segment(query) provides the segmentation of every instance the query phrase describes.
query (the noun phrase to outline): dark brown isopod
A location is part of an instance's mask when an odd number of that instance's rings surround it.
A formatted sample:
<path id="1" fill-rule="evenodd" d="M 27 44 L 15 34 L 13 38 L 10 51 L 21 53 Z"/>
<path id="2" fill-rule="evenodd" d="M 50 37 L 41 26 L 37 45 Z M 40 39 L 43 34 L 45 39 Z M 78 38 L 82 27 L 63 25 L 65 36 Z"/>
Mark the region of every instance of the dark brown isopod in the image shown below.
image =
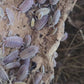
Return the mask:
<path id="1" fill-rule="evenodd" d="M 48 15 L 46 15 L 42 17 L 42 19 L 36 21 L 35 26 L 36 31 L 37 30 L 41 30 L 46 24 L 48 20 Z"/>
<path id="2" fill-rule="evenodd" d="M 11 62 L 18 58 L 19 56 L 18 57 L 19 52 L 20 51 L 16 50 L 12 52 L 7 56 L 6 55 L 3 59 L 3 62 L 6 64 Z"/>
<path id="3" fill-rule="evenodd" d="M 20 56 L 22 59 L 31 58 L 34 56 L 35 56 L 39 49 L 37 46 L 29 46 L 29 47 L 23 50 L 20 54 Z"/>

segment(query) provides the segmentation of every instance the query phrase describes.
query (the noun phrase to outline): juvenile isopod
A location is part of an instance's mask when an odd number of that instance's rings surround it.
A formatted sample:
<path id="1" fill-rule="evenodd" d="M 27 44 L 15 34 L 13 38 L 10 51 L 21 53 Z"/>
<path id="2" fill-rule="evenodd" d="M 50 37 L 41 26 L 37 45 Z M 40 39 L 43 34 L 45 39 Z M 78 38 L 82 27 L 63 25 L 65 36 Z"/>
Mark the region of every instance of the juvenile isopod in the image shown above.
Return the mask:
<path id="1" fill-rule="evenodd" d="M 12 52 L 7 56 L 6 55 L 3 59 L 3 62 L 6 64 L 11 62 L 18 58 L 19 56 L 18 57 L 19 52 L 20 51 L 16 50 Z"/>
<path id="2" fill-rule="evenodd" d="M 7 25 L 13 25 L 14 21 L 14 14 L 11 10 L 10 8 L 6 8 L 6 13 L 8 17 L 9 21 L 9 24 Z"/>
<path id="3" fill-rule="evenodd" d="M 49 0 L 49 2 L 51 5 L 55 5 L 60 1 L 58 0 Z"/>
<path id="4" fill-rule="evenodd" d="M 22 5 L 21 3 L 18 9 L 23 13 L 26 13 L 32 6 L 34 4 L 34 0 L 24 0 L 22 3 Z"/>
<path id="5" fill-rule="evenodd" d="M 40 8 L 40 9 L 36 11 L 35 15 L 37 16 L 39 20 L 43 18 L 42 17 L 49 14 L 50 12 L 50 8 Z"/>
<path id="6" fill-rule="evenodd" d="M 61 40 L 61 41 L 65 41 L 68 37 L 68 33 L 66 32 L 65 32 Z"/>
<path id="7" fill-rule="evenodd" d="M 54 26 L 58 23 L 61 16 L 60 10 L 58 10 L 60 9 L 56 10 L 53 16 L 52 21 L 52 26 Z"/>
<path id="8" fill-rule="evenodd" d="M 35 23 L 35 19 L 33 18 L 32 17 L 31 23 L 31 27 L 34 27 Z"/>
<path id="9" fill-rule="evenodd" d="M 25 79 L 27 76 L 29 71 L 30 59 L 26 59 L 26 61 L 20 68 L 17 73 L 17 80 L 21 81 Z"/>
<path id="10" fill-rule="evenodd" d="M 29 47 L 23 50 L 20 54 L 20 56 L 22 59 L 31 58 L 37 54 L 35 53 L 38 53 L 39 48 L 36 46 L 29 46 Z"/>
<path id="11" fill-rule="evenodd" d="M 18 48 L 19 48 L 24 45 L 22 44 L 24 43 L 22 38 L 18 36 L 9 36 L 11 37 L 7 37 L 3 39 L 3 47 Z"/>
<path id="12" fill-rule="evenodd" d="M 39 4 L 44 4 L 46 1 L 47 0 L 37 0 Z"/>
<path id="13" fill-rule="evenodd" d="M 2 66 L 0 66 L 0 79 L 6 81 L 10 80 L 9 79 L 9 78 L 6 72 Z"/>
<path id="14" fill-rule="evenodd" d="M 9 63 L 6 65 L 5 66 L 6 69 L 10 69 L 19 67 L 20 65 L 20 63 L 18 62 L 13 62 Z"/>
<path id="15" fill-rule="evenodd" d="M 39 84 L 43 76 L 43 73 L 39 72 L 35 74 L 35 78 L 33 80 L 33 84 Z"/>
<path id="16" fill-rule="evenodd" d="M 36 31 L 37 30 L 41 30 L 46 24 L 48 21 L 48 15 L 46 15 L 42 17 L 42 19 L 36 21 L 35 26 Z"/>
<path id="17" fill-rule="evenodd" d="M 25 42 L 27 48 L 31 43 L 31 36 L 30 35 L 26 35 L 25 38 Z"/>

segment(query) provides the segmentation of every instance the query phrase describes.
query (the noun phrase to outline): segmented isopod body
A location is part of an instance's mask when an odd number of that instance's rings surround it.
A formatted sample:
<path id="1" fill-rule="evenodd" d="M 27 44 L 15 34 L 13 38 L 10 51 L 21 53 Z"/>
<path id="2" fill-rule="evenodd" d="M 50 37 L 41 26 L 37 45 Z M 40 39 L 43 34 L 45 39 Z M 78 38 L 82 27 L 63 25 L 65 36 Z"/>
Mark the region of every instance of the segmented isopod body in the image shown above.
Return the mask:
<path id="1" fill-rule="evenodd" d="M 19 5 L 19 10 L 23 13 L 27 12 L 32 6 L 34 4 L 34 0 L 24 0 L 20 6 Z"/>
<path id="2" fill-rule="evenodd" d="M 30 44 L 31 42 L 31 36 L 30 35 L 26 35 L 25 38 L 25 42 L 27 48 Z"/>
<path id="3" fill-rule="evenodd" d="M 20 54 L 20 56 L 22 59 L 31 58 L 37 54 L 35 53 L 37 53 L 39 48 L 36 46 L 29 46 L 29 47 L 23 50 Z"/>
<path id="4" fill-rule="evenodd" d="M 8 17 L 9 21 L 9 24 L 7 25 L 13 25 L 14 21 L 14 13 L 10 10 L 12 9 L 6 8 L 6 13 Z"/>
<path id="5" fill-rule="evenodd" d="M 36 21 L 35 26 L 36 31 L 37 30 L 41 30 L 46 24 L 48 20 L 48 15 L 46 15 L 42 17 L 42 19 Z"/>
<path id="6" fill-rule="evenodd" d="M 44 4 L 46 1 L 47 0 L 37 0 L 39 4 Z"/>
<path id="7" fill-rule="evenodd" d="M 3 81 L 8 81 L 9 79 L 9 78 L 6 72 L 2 66 L 0 66 L 0 79 L 5 80 Z"/>
<path id="8" fill-rule="evenodd" d="M 38 19 L 42 19 L 42 17 L 49 14 L 50 12 L 50 8 L 39 8 L 41 9 L 37 10 L 35 14 L 38 18 Z"/>
<path id="9" fill-rule="evenodd" d="M 52 24 L 53 26 L 57 24 L 61 16 L 60 10 L 58 8 L 57 12 L 56 10 L 53 16 Z"/>
<path id="10" fill-rule="evenodd" d="M 11 62 L 18 58 L 19 56 L 18 57 L 19 52 L 20 51 L 16 50 L 12 52 L 7 56 L 6 55 L 3 59 L 3 62 L 6 64 Z"/>
<path id="11" fill-rule="evenodd" d="M 3 41 L 3 43 L 5 47 L 16 48 L 20 48 L 23 44 L 23 39 L 21 37 L 15 36 L 9 36 L 11 37 L 6 37 Z"/>
<path id="12" fill-rule="evenodd" d="M 20 65 L 20 63 L 18 62 L 13 62 L 9 63 L 6 65 L 5 66 L 6 69 L 10 69 L 19 67 Z"/>
<path id="13" fill-rule="evenodd" d="M 60 1 L 58 0 L 49 0 L 49 2 L 51 5 L 55 5 Z"/>
<path id="14" fill-rule="evenodd" d="M 39 84 L 43 76 L 43 73 L 39 72 L 35 75 L 34 81 L 33 79 L 33 84 Z"/>
<path id="15" fill-rule="evenodd" d="M 20 68 L 17 73 L 17 80 L 21 81 L 25 79 L 27 76 L 29 71 L 30 59 L 27 59 L 25 64 L 23 64 Z"/>

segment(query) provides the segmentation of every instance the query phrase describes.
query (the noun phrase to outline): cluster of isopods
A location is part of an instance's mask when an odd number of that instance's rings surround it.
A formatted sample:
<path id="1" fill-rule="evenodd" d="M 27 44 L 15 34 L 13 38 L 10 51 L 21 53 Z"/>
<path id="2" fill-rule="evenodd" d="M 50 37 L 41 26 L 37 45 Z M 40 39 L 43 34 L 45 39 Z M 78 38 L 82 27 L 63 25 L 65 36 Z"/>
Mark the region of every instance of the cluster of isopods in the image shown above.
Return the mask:
<path id="1" fill-rule="evenodd" d="M 17 49 L 13 51 L 7 56 L 6 56 L 0 60 L 0 76 L 1 82 L 8 81 L 10 81 L 10 77 L 11 79 L 12 77 L 11 84 L 19 84 L 16 82 L 20 82 L 27 78 L 29 74 L 31 71 L 32 69 L 33 71 L 32 64 L 32 63 L 36 65 L 37 64 L 33 63 L 34 62 L 30 60 L 35 56 L 36 56 L 36 55 L 39 51 L 39 47 L 35 45 L 30 45 L 31 43 L 31 37 L 30 35 L 26 35 L 24 39 L 24 41 L 21 37 L 17 36 L 12 36 L 4 38 L 3 42 L 3 46 L 4 48 L 6 47 L 13 48 L 17 48 Z M 38 73 L 42 73 L 40 72 L 37 73 L 38 76 Z M 2 82 L 1 84 L 3 84 Z"/>
<path id="2" fill-rule="evenodd" d="M 49 26 L 49 27 L 53 27 L 58 23 L 61 16 L 61 14 L 60 9 L 55 10 L 54 6 L 56 6 L 59 1 L 60 0 L 47 0 L 49 1 L 45 0 L 25 0 L 17 7 L 13 6 L 12 7 L 17 9 L 15 10 L 19 10 L 19 13 L 27 13 L 28 11 L 28 13 L 32 12 L 30 16 L 32 16 L 31 20 L 31 24 L 30 22 L 32 28 L 37 30 L 41 30 L 48 22 Z M 13 25 L 14 21 L 14 15 L 10 8 L 6 8 L 6 13 L 9 20 L 9 25 Z M 0 15 L 2 19 L 4 16 L 4 12 L 2 8 L 0 8 Z"/>
<path id="3" fill-rule="evenodd" d="M 26 35 L 24 39 L 18 36 L 11 36 L 3 38 L 3 53 L 5 53 L 5 47 L 14 48 L 16 48 L 16 50 L 12 52 L 7 56 L 6 56 L 0 60 L 0 84 L 6 84 L 9 80 L 9 83 L 8 84 L 25 84 L 27 83 L 22 83 L 22 81 L 27 79 L 28 76 L 32 69 L 32 65 L 33 63 L 31 59 L 37 54 L 39 50 L 38 46 L 34 45 L 31 45 L 31 37 L 30 35 Z M 18 7 L 14 7 L 14 6 L 12 7 L 19 11 L 18 15 L 20 13 L 25 13 L 29 15 L 29 13 L 31 17 L 32 16 L 31 18 L 30 16 L 31 21 L 30 25 L 32 29 L 38 30 L 42 30 L 46 24 L 50 25 L 48 26 L 54 28 L 55 25 L 57 25 L 61 16 L 61 14 L 60 9 L 55 10 L 56 6 L 59 1 L 60 0 L 24 0 Z M 6 13 L 9 20 L 9 25 L 13 25 L 14 23 L 14 15 L 10 8 L 6 8 Z M 35 73 L 35 76 L 33 80 L 33 84 L 39 84 L 41 79 L 42 79 L 43 75 L 43 73 L 39 71 Z M 5 16 L 4 11 L 0 6 L 0 16 L 2 20 Z M 52 59 L 54 63 L 53 62 L 54 66 L 53 67 L 57 66 L 56 65 L 55 58 L 57 57 L 54 56 L 58 56 L 56 54 L 56 52 Z M 63 39 L 61 40 L 65 40 L 66 37 L 67 39 L 67 36 L 63 36 Z M 64 34 L 67 35 L 67 33 Z"/>

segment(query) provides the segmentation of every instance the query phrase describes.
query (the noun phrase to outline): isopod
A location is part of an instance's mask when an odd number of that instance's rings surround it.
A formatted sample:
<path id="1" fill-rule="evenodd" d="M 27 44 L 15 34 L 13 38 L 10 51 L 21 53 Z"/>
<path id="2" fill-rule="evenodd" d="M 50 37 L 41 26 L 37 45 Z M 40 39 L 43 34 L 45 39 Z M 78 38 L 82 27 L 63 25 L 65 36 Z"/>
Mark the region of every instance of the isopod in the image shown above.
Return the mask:
<path id="1" fill-rule="evenodd" d="M 14 14 L 11 10 L 10 8 L 6 8 L 6 13 L 8 17 L 9 21 L 9 24 L 7 25 L 13 25 L 14 21 Z"/>
<path id="2" fill-rule="evenodd" d="M 9 80 L 9 78 L 6 72 L 2 66 L 0 66 L 0 79 L 7 81 Z"/>
<path id="3" fill-rule="evenodd" d="M 65 32 L 61 40 L 61 41 L 65 41 L 68 37 L 68 33 L 66 32 Z"/>
<path id="4" fill-rule="evenodd" d="M 60 10 L 58 10 L 60 9 L 56 10 L 53 16 L 52 22 L 52 26 L 54 26 L 58 23 L 61 16 Z"/>
<path id="5" fill-rule="evenodd" d="M 13 62 L 9 63 L 6 65 L 5 66 L 6 69 L 10 69 L 19 67 L 20 65 L 20 63 L 18 62 Z"/>
<path id="6" fill-rule="evenodd" d="M 4 48 L 5 47 L 16 48 L 20 48 L 23 44 L 24 43 L 22 38 L 18 36 L 12 36 L 4 38 L 3 43 Z"/>
<path id="7" fill-rule="evenodd" d="M 33 80 L 33 84 L 39 84 L 43 76 L 43 73 L 39 72 L 37 74 L 36 72 L 35 78 Z"/>
<path id="8" fill-rule="evenodd" d="M 20 54 L 20 56 L 22 59 L 31 58 L 37 54 L 35 53 L 37 53 L 39 48 L 36 46 L 29 46 L 29 47 L 23 50 Z"/>
<path id="9" fill-rule="evenodd" d="M 26 35 L 25 38 L 25 42 L 27 48 L 30 44 L 31 42 L 31 36 L 30 35 Z"/>
<path id="10" fill-rule="evenodd" d="M 16 50 L 12 52 L 7 56 L 6 55 L 3 59 L 3 62 L 6 64 L 11 62 L 18 58 L 19 56 L 18 57 L 19 52 L 20 51 Z"/>
<path id="11" fill-rule="evenodd" d="M 55 5 L 60 1 L 58 0 L 49 0 L 49 2 L 51 5 Z"/>
<path id="12" fill-rule="evenodd" d="M 43 18 L 42 17 L 49 14 L 50 12 L 50 8 L 40 8 L 40 9 L 36 11 L 35 15 L 37 16 L 39 20 Z"/>
<path id="13" fill-rule="evenodd" d="M 25 79 L 27 76 L 29 71 L 30 59 L 27 59 L 25 64 L 23 64 L 20 68 L 17 73 L 17 80 L 21 81 Z"/>
<path id="14" fill-rule="evenodd" d="M 5 14 L 4 15 L 4 11 L 0 6 L 0 14 L 1 20 L 3 18 Z"/>
<path id="15" fill-rule="evenodd" d="M 33 18 L 32 17 L 31 23 L 31 27 L 34 27 L 35 23 L 35 19 Z"/>
<path id="16" fill-rule="evenodd" d="M 36 31 L 37 30 L 41 30 L 46 24 L 48 20 L 48 15 L 46 15 L 42 17 L 42 19 L 36 21 L 35 26 Z"/>
<path id="17" fill-rule="evenodd" d="M 32 6 L 34 4 L 34 0 L 24 0 L 22 3 L 22 5 L 21 3 L 18 9 L 23 13 L 26 13 Z"/>
<path id="18" fill-rule="evenodd" d="M 44 4 L 46 1 L 47 0 L 37 0 L 39 4 Z"/>

